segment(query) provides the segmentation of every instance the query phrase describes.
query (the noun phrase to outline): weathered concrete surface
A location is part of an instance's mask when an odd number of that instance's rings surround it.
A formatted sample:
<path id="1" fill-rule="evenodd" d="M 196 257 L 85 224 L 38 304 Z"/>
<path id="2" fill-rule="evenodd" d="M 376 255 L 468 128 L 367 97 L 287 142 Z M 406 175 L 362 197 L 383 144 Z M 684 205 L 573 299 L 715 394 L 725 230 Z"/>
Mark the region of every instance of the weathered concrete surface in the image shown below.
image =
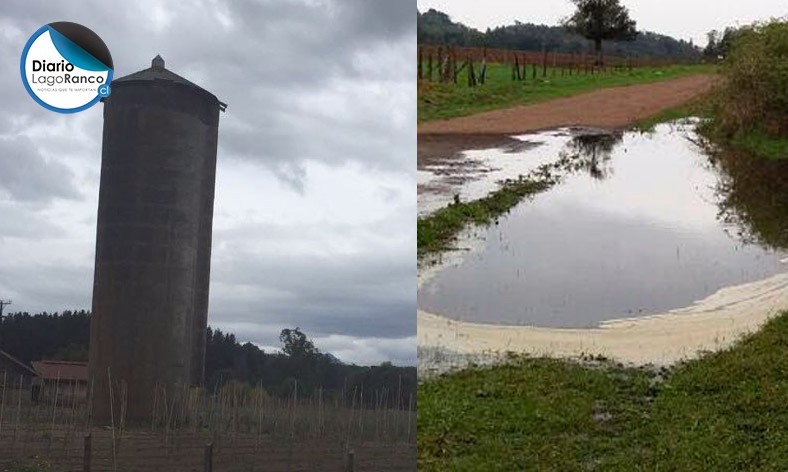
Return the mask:
<path id="1" fill-rule="evenodd" d="M 96 255 L 90 349 L 90 375 L 93 388 L 93 414 L 97 423 L 110 420 L 110 377 L 113 385 L 114 415 L 117 422 L 123 388 L 127 397 L 126 418 L 131 421 L 149 417 L 153 409 L 155 391 L 165 389 L 169 398 L 187 386 L 203 383 L 204 358 L 209 288 L 211 244 L 219 111 L 219 103 L 215 96 L 185 81 L 167 80 L 175 74 L 163 69 L 163 60 L 158 70 L 155 62 L 148 77 L 139 77 L 144 71 L 112 82 L 112 95 L 105 100 L 101 179 L 99 197 Z"/>

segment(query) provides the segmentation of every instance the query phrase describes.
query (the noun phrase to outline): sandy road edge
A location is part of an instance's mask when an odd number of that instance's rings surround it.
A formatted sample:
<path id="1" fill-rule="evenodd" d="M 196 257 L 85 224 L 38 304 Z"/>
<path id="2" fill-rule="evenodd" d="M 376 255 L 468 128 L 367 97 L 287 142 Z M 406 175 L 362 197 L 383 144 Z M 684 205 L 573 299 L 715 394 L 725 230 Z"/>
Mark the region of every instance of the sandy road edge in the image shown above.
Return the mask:
<path id="1" fill-rule="evenodd" d="M 540 356 L 567 358 L 586 356 L 602 356 L 628 364 L 639 365 L 649 364 L 669 365 L 681 360 L 697 357 L 701 352 L 725 349 L 746 334 L 756 330 L 773 315 L 788 307 L 788 273 L 781 273 L 762 280 L 724 288 L 688 307 L 641 318 L 613 320 L 604 323 L 597 328 L 579 329 L 544 328 L 525 326 L 507 326 L 473 323 L 453 320 L 420 310 L 417 314 L 417 342 L 420 349 L 441 349 L 460 354 L 474 355 L 483 354 L 493 355 L 511 352 Z"/>

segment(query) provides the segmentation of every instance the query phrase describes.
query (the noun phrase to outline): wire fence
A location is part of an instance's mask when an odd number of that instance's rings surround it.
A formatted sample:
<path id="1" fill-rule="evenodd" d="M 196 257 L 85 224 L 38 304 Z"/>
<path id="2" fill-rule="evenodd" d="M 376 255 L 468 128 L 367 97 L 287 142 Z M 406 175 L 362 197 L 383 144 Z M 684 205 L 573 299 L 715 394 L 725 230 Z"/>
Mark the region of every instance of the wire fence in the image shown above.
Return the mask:
<path id="1" fill-rule="evenodd" d="M 511 79 L 521 81 L 558 75 L 563 76 L 598 74 L 608 74 L 631 70 L 641 67 L 663 67 L 669 65 L 694 62 L 688 59 L 662 58 L 644 57 L 635 55 L 623 56 L 611 56 L 581 53 L 561 53 L 553 50 L 531 51 L 435 45 L 419 45 L 418 50 L 418 60 L 417 73 L 420 80 L 458 83 L 460 74 L 466 76 L 469 86 L 485 84 L 487 64 L 501 64 L 510 65 L 512 70 Z"/>
<path id="2" fill-rule="evenodd" d="M 415 399 L 411 398 L 397 408 L 385 406 L 386 392 L 369 392 L 380 401 L 371 407 L 361 399 L 358 391 L 327 401 L 322 389 L 308 397 L 276 398 L 267 396 L 262 389 L 235 387 L 209 394 L 197 389 L 184 389 L 181 396 L 171 391 L 173 401 L 152 406 L 150 420 L 128 424 L 121 415 L 109 426 L 93 424 L 87 398 L 66 394 L 80 389 L 59 388 L 33 402 L 30 389 L 22 378 L 12 380 L 0 372 L 0 416 L 0 466 L 41 462 L 58 471 L 294 471 L 302 470 L 398 472 L 414 470 L 416 458 L 416 428 Z"/>

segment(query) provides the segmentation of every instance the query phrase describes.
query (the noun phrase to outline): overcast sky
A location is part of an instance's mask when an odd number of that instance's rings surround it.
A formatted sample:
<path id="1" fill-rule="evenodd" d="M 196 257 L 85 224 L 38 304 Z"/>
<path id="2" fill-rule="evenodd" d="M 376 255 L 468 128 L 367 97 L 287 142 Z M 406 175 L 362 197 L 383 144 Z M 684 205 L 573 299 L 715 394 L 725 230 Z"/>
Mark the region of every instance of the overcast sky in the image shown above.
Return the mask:
<path id="1" fill-rule="evenodd" d="M 727 26 L 743 25 L 762 20 L 788 15 L 788 2 L 784 0 L 660 0 L 620 0 L 630 10 L 630 16 L 637 21 L 638 28 L 672 36 L 678 39 L 693 40 L 696 45 L 705 46 L 707 42 L 706 33 L 714 29 L 722 30 Z M 515 20 L 527 23 L 554 25 L 572 13 L 574 5 L 568 0 L 524 1 L 498 0 L 417 0 L 418 9 L 421 13 L 433 7 L 451 16 L 453 20 L 481 30 L 491 27 L 513 24 Z"/>
<path id="2" fill-rule="evenodd" d="M 53 2 L 16 0 L 0 2 L 0 206 L 0 297 L 13 299 L 12 311 L 58 311 L 91 307 L 102 125 L 102 105 L 68 116 L 44 110 L 25 93 L 19 74 L 20 53 L 29 36 L 42 25 L 56 21 L 75 21 L 95 31 L 110 48 L 117 78 L 148 67 L 155 54 L 162 54 L 168 68 L 207 89 L 230 106 L 220 118 L 209 324 L 232 332 L 269 350 L 277 346 L 281 328 L 300 326 L 321 349 L 347 362 L 415 364 L 415 211 L 415 11 L 412 2 L 380 0 L 205 1 Z"/>

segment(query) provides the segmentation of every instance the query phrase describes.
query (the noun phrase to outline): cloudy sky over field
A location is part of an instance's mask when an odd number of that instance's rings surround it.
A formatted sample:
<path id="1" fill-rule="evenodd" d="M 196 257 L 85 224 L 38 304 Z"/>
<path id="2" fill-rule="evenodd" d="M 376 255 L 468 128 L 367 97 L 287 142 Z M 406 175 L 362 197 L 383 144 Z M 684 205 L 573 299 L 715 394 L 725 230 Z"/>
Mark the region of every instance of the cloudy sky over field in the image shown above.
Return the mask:
<path id="1" fill-rule="evenodd" d="M 415 69 L 415 13 L 412 2 L 355 0 L 245 1 L 38 2 L 11 0 L 0 5 L 0 188 L 0 299 L 13 299 L 12 311 L 58 311 L 91 307 L 96 215 L 101 154 L 102 104 L 75 115 L 60 115 L 41 108 L 26 94 L 19 76 L 19 56 L 29 36 L 41 26 L 52 21 L 74 21 L 93 29 L 111 49 L 117 78 L 148 67 L 155 54 L 163 55 L 167 68 L 206 88 L 230 106 L 220 120 L 209 323 L 270 350 L 277 346 L 280 329 L 298 326 L 315 340 L 317 347 L 348 362 L 415 364 Z"/>
<path id="2" fill-rule="evenodd" d="M 722 30 L 727 26 L 742 25 L 788 15 L 788 9 L 785 0 L 752 0 L 743 2 L 739 0 L 621 0 L 622 4 L 628 7 L 631 17 L 636 20 L 640 29 L 666 34 L 678 39 L 693 40 L 696 45 L 705 46 L 707 42 L 706 33 L 714 29 Z M 514 23 L 514 19 L 528 23 L 555 25 L 571 14 L 574 8 L 570 0 L 554 0 L 535 2 L 515 2 L 508 0 L 487 0 L 483 2 L 472 0 L 417 0 L 418 9 L 421 13 L 432 7 L 450 15 L 452 19 L 481 30 Z"/>

